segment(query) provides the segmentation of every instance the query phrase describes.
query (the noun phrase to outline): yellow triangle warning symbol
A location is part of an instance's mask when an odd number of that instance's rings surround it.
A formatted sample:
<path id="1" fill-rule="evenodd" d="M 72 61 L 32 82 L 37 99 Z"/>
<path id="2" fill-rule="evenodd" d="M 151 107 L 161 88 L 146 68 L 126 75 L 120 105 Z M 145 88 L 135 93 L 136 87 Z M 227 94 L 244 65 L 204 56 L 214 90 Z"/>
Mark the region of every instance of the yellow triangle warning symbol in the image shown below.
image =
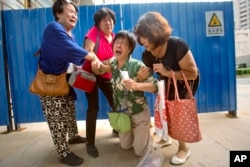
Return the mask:
<path id="1" fill-rule="evenodd" d="M 218 26 L 222 26 L 221 23 L 218 18 L 216 14 L 214 12 L 213 14 L 210 21 L 208 26 L 211 27 Z"/>

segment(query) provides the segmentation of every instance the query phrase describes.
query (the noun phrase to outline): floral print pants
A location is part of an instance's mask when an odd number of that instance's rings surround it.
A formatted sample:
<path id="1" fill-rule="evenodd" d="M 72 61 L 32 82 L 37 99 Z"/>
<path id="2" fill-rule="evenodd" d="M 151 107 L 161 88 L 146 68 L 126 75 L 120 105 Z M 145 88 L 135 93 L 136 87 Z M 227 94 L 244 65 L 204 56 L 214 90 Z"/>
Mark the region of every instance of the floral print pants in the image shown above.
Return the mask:
<path id="1" fill-rule="evenodd" d="M 48 124 L 50 130 L 54 145 L 58 154 L 59 158 L 60 159 L 64 157 L 69 153 L 71 152 L 68 145 L 67 140 L 67 133 L 69 138 L 70 138 L 74 136 L 78 133 L 77 125 L 75 111 L 76 111 L 75 106 L 75 102 L 72 98 L 71 96 L 40 96 L 40 100 L 44 116 Z"/>

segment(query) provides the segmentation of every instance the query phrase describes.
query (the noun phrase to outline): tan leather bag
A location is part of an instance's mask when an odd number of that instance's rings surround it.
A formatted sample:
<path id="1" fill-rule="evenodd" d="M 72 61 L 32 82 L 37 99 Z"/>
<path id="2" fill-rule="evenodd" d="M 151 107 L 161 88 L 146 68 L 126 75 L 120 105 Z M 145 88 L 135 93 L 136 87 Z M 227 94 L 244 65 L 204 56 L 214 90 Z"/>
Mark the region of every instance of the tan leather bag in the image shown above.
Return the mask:
<path id="1" fill-rule="evenodd" d="M 29 89 L 31 93 L 39 95 L 49 95 L 53 96 L 68 95 L 69 91 L 69 86 L 67 82 L 66 76 L 66 72 L 63 73 L 59 75 L 45 74 L 42 70 L 38 68 L 37 74 L 31 84 Z"/>

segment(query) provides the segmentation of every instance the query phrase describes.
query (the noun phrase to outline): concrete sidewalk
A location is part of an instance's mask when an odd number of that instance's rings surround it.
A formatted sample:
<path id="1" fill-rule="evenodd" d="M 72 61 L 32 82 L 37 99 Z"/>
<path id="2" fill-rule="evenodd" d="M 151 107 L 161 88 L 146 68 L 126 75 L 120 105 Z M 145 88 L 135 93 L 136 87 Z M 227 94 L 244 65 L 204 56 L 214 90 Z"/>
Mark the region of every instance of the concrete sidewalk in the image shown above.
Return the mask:
<path id="1" fill-rule="evenodd" d="M 250 112 L 248 107 L 250 100 L 250 84 L 243 84 L 241 85 L 237 85 L 237 101 L 238 107 L 237 114 L 237 118 L 231 118 L 227 117 L 227 112 L 203 113 L 199 115 L 200 124 L 202 132 L 203 138 L 201 142 L 190 144 L 191 155 L 187 162 L 180 167 L 229 167 L 229 150 L 250 150 L 250 131 L 248 127 L 250 126 Z M 33 123 L 29 124 L 23 124 L 20 126 L 26 129 L 6 134 L 0 134 L 0 167 L 62 167 L 67 166 L 60 163 L 57 158 L 49 131 L 46 123 Z M 85 144 L 70 145 L 73 152 L 84 158 L 85 161 L 82 167 L 134 167 L 138 164 L 139 160 L 133 153 L 133 150 L 123 150 L 120 148 L 118 138 L 112 136 L 111 132 L 112 130 L 109 124 L 108 120 L 98 120 L 96 145 L 99 150 L 100 156 L 97 158 L 92 158 L 86 153 Z M 169 163 L 170 158 L 177 152 L 177 142 L 173 140 L 173 145 L 161 149 L 161 150 L 165 156 L 163 167 L 173 167 Z M 85 136 L 85 121 L 79 121 L 78 123 L 79 131 L 82 136 Z M 0 132 L 5 131 L 5 127 L 0 127 Z"/>

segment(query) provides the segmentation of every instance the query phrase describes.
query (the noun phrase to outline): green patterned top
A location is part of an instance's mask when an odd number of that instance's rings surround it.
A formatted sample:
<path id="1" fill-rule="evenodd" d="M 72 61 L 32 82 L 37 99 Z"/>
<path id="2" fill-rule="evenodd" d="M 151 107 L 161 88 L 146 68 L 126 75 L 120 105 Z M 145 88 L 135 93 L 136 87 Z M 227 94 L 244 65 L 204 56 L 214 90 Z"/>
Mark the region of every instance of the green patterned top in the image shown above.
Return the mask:
<path id="1" fill-rule="evenodd" d="M 134 91 L 136 90 L 131 91 L 127 91 L 122 82 L 122 77 L 120 71 L 120 70 L 125 71 L 129 71 L 129 77 L 136 81 L 137 81 L 137 73 L 139 70 L 141 66 L 146 66 L 141 61 L 134 59 L 130 57 L 119 71 L 117 68 L 117 59 L 113 59 L 110 63 L 112 71 L 112 78 L 111 80 L 113 89 L 113 93 L 114 103 L 118 110 L 120 108 L 123 102 L 123 100 L 127 95 L 126 105 L 128 109 L 128 112 L 133 115 L 141 112 L 147 108 L 148 106 L 146 96 L 145 96 L 143 91 Z M 158 88 L 157 81 L 157 79 L 153 78 L 152 74 L 150 74 L 150 76 L 143 82 L 151 82 L 156 86 L 154 87 Z"/>

